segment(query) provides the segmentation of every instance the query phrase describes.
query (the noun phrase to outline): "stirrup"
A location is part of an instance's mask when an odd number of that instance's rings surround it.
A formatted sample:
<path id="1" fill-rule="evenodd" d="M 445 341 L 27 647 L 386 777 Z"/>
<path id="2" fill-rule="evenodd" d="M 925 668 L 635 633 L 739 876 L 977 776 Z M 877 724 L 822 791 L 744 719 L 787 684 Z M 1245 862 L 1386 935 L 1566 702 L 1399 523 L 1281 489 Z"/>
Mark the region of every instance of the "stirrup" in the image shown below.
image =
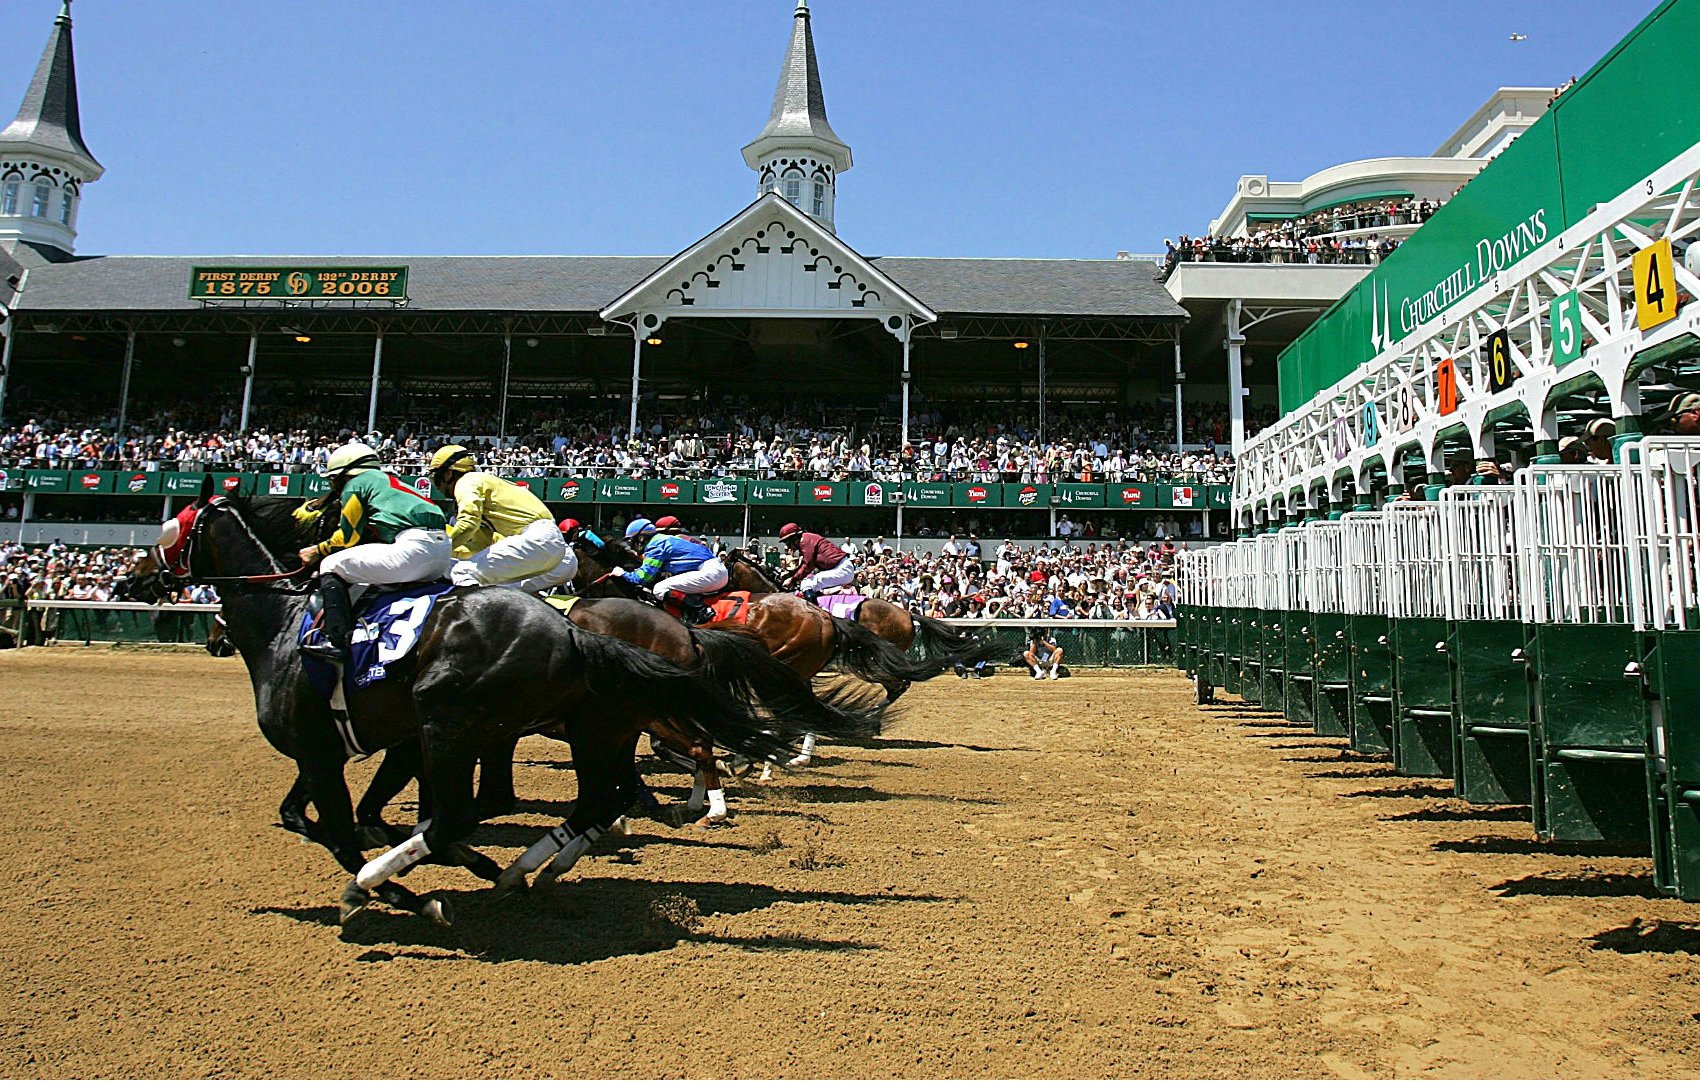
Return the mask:
<path id="1" fill-rule="evenodd" d="M 303 644 L 298 647 L 301 653 L 333 664 L 344 665 L 348 662 L 348 651 L 327 640 Z"/>

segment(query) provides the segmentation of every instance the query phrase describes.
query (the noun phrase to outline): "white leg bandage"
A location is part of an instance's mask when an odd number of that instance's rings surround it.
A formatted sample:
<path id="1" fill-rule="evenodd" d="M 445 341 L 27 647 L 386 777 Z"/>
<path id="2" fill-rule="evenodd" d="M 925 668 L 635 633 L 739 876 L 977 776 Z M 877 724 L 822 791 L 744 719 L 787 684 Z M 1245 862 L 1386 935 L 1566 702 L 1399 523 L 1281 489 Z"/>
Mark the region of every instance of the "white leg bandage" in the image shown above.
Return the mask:
<path id="1" fill-rule="evenodd" d="M 708 817 L 712 819 L 728 817 L 728 813 L 723 790 L 719 789 L 713 789 L 708 792 L 708 800 L 709 808 Z"/>
<path id="2" fill-rule="evenodd" d="M 430 854 L 430 849 L 422 832 L 367 862 L 355 877 L 359 886 L 369 890 L 386 882 L 394 876 L 412 866 Z"/>
<path id="3" fill-rule="evenodd" d="M 540 875 L 540 879 L 551 880 L 569 871 L 603 834 L 602 830 L 592 826 L 584 834 L 572 836 L 562 847 L 555 857 Z"/>
<path id="4" fill-rule="evenodd" d="M 564 823 L 549 831 L 503 871 L 497 883 L 497 889 L 508 889 L 524 881 L 526 877 L 559 852 L 572 836 Z"/>

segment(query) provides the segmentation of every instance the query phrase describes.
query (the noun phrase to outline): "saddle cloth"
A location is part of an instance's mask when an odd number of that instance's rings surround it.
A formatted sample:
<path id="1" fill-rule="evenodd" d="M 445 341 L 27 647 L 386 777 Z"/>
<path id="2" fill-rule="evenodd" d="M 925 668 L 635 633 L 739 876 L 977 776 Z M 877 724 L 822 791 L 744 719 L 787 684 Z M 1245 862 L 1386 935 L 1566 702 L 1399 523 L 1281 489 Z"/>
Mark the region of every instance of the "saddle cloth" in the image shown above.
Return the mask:
<path id="1" fill-rule="evenodd" d="M 836 617 L 853 620 L 857 610 L 866 599 L 865 595 L 854 593 L 821 594 L 816 600 L 817 605 Z"/>
<path id="2" fill-rule="evenodd" d="M 568 616 L 571 610 L 581 598 L 575 595 L 553 594 L 543 598 L 544 601 L 564 616 Z"/>
<path id="3" fill-rule="evenodd" d="M 309 682 L 338 709 L 351 693 L 387 678 L 393 665 L 408 656 L 418 641 L 424 623 L 437 599 L 454 588 L 450 583 L 442 582 L 410 586 L 394 591 L 369 590 L 355 607 L 355 627 L 351 636 L 349 661 L 342 670 L 342 695 L 337 695 L 338 685 L 336 666 L 309 654 L 302 657 Z M 322 640 L 316 611 L 304 612 L 298 635 L 300 645 Z"/>
<path id="4" fill-rule="evenodd" d="M 751 592 L 739 590 L 709 595 L 704 598 L 713 616 L 708 622 L 730 622 L 741 625 L 747 623 L 752 613 L 753 602 Z M 682 616 L 682 609 L 676 601 L 670 598 L 663 603 L 664 610 L 677 618 Z"/>

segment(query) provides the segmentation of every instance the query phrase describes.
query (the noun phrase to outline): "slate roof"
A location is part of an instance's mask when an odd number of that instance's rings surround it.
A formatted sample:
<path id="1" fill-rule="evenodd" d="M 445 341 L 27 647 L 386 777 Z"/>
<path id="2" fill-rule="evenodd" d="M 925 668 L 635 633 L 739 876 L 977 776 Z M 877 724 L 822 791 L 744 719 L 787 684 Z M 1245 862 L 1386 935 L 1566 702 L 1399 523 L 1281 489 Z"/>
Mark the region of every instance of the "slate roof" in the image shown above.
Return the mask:
<path id="1" fill-rule="evenodd" d="M 16 117 L 0 134 L 0 143 L 28 143 L 86 159 L 97 173 L 101 167 L 85 145 L 81 132 L 69 9 L 67 3 L 55 21 L 54 27 Z"/>
<path id="2" fill-rule="evenodd" d="M 409 309 L 442 312 L 597 312 L 669 260 L 671 256 L 223 256 L 125 256 L 81 257 L 31 268 L 15 307 L 20 312 L 77 311 L 179 311 L 200 309 L 201 303 L 187 298 L 192 266 L 409 266 Z M 869 261 L 939 314 L 1047 315 L 1185 319 L 1187 314 L 1159 283 L 1156 265 L 1145 261 L 877 257 Z"/>
<path id="3" fill-rule="evenodd" d="M 799 0 L 794 19 L 793 32 L 781 70 L 769 118 L 763 129 L 751 145 L 770 138 L 815 138 L 849 150 L 832 128 L 827 119 L 821 80 L 815 52 L 806 0 Z"/>

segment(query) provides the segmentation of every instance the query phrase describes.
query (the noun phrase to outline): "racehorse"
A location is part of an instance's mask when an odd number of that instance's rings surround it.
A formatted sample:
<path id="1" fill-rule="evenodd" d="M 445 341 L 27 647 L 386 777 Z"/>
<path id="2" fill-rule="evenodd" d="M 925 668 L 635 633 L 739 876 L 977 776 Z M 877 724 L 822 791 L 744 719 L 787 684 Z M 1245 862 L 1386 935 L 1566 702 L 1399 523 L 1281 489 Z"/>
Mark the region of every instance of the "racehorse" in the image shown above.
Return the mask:
<path id="1" fill-rule="evenodd" d="M 868 596 L 858 605 L 852 617 L 853 621 L 906 653 L 918 638 L 935 666 L 934 675 L 960 666 L 971 667 L 989 658 L 995 653 L 995 647 L 973 635 L 959 632 L 940 620 L 912 612 L 883 599 Z M 786 594 L 791 591 L 771 572 L 739 550 L 732 549 L 724 559 L 730 573 L 730 588 L 747 591 L 755 595 Z"/>
<path id="2" fill-rule="evenodd" d="M 855 677 L 881 685 L 887 692 L 887 703 L 895 702 L 913 682 L 929 679 L 944 670 L 935 662 L 914 660 L 866 628 L 829 613 L 795 595 L 765 589 L 743 623 L 776 657 L 805 677 L 812 677 L 832 663 Z M 574 590 L 582 597 L 624 597 L 654 603 L 645 592 L 621 576 L 618 570 L 637 568 L 643 557 L 623 540 L 608 540 L 599 547 L 581 537 L 573 542 L 580 561 Z"/>
<path id="3" fill-rule="evenodd" d="M 630 644 L 578 630 L 537 599 L 505 589 L 457 589 L 441 597 L 417 628 L 417 646 L 384 680 L 348 697 L 349 723 L 363 747 L 376 749 L 417 740 L 422 757 L 420 823 L 414 835 L 368 862 L 360 852 L 343 771 L 349 751 L 328 702 L 308 681 L 295 641 L 307 600 L 282 562 L 307 539 L 290 500 L 213 498 L 210 475 L 197 499 L 134 568 L 132 595 L 155 602 L 182 581 L 205 582 L 223 587 L 227 635 L 250 670 L 261 732 L 276 749 L 294 759 L 319 818 L 308 833 L 356 877 L 341 893 L 344 922 L 376 897 L 447 925 L 450 916 L 440 900 L 424 901 L 391 879 L 427 857 L 442 856 L 512 889 L 554 856 L 546 875 L 566 871 L 632 802 L 638 710 L 661 711 L 698 735 L 770 761 L 790 752 L 790 741 L 821 718 L 769 705 L 759 712 L 751 707 L 740 677 L 719 664 L 686 669 Z M 574 815 L 551 831 L 504 871 L 460 843 L 476 825 L 471 781 L 479 753 L 555 723 L 564 725 L 580 782 Z M 832 724 L 850 738 L 878 728 L 876 713 L 853 706 L 828 709 Z"/>

